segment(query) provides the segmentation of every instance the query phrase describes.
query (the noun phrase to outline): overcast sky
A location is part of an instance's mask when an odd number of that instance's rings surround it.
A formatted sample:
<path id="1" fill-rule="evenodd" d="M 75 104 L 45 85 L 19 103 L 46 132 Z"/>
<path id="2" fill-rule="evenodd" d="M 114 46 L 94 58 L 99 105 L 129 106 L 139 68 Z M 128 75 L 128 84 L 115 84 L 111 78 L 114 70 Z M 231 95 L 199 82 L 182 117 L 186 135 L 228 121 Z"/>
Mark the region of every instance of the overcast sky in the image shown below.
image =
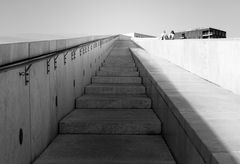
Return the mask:
<path id="1" fill-rule="evenodd" d="M 0 0 L 0 35 L 12 35 L 24 33 L 49 34 L 85 34 L 89 35 L 100 34 L 114 34 L 134 32 L 155 35 L 159 35 L 164 30 L 171 31 L 169 30 L 179 31 L 197 28 L 200 27 L 210 27 L 222 29 L 227 31 L 228 37 L 240 37 L 240 24 L 239 20 L 240 14 L 240 0 Z"/>

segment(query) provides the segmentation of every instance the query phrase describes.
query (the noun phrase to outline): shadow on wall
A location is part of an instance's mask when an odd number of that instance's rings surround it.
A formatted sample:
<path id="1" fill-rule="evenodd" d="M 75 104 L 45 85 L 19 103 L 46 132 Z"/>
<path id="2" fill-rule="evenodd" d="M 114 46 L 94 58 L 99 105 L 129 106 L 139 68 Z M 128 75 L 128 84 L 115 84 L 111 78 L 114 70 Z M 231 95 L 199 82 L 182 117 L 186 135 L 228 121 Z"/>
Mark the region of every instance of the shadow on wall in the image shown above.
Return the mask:
<path id="1" fill-rule="evenodd" d="M 111 37 L 98 40 L 93 39 L 90 37 L 83 41 L 83 38 L 70 40 L 65 40 L 11 44 L 0 45 L 0 86 L 1 90 L 0 95 L 0 164 L 27 164 L 34 160 L 47 146 L 56 136 L 58 131 L 58 121 L 74 109 L 74 100 L 82 94 L 86 85 L 90 83 L 92 77 L 99 68 L 101 64 L 111 49 L 116 38 Z M 53 56 L 46 58 L 42 58 L 30 64 L 27 62 L 22 65 L 22 59 L 27 59 L 24 61 L 29 61 L 29 57 L 38 56 L 53 51 L 65 49 L 64 52 L 53 54 Z M 82 45 L 69 50 L 65 50 L 77 44 Z M 20 65 L 15 66 L 20 59 Z M 3 64 L 9 64 L 10 68 Z M 91 40 L 94 42 L 87 42 Z M 82 44 L 83 42 L 88 44 Z"/>
<path id="2" fill-rule="evenodd" d="M 188 72 L 177 66 L 170 63 L 165 60 L 161 60 L 155 61 L 150 59 L 147 53 L 141 49 L 132 49 L 132 52 L 141 76 L 143 77 L 143 82 L 147 89 L 147 94 L 151 97 L 153 110 L 154 110 L 162 122 L 162 130 L 163 136 L 171 151 L 175 159 L 178 164 L 203 164 L 207 163 L 212 164 L 224 163 L 229 164 L 235 164 L 240 163 L 240 153 L 239 155 L 240 145 L 239 132 L 236 132 L 236 129 L 240 129 L 240 122 L 239 107 L 240 98 L 237 96 L 213 84 L 206 81 L 195 75 Z M 228 106 L 233 103 L 235 105 Z"/>

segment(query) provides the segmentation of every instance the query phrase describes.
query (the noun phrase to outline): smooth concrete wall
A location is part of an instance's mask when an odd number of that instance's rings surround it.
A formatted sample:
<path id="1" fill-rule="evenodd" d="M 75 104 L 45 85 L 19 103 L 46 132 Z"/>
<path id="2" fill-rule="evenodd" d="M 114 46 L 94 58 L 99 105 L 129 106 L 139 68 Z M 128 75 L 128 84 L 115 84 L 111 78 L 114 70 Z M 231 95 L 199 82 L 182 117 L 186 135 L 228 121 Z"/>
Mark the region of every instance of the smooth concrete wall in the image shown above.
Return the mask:
<path id="1" fill-rule="evenodd" d="M 147 94 L 152 100 L 152 107 L 154 111 L 157 115 L 161 121 L 162 125 L 162 134 L 175 160 L 179 164 L 205 164 L 205 162 L 202 158 L 195 146 L 192 143 L 188 136 L 185 132 L 185 129 L 181 125 L 175 115 L 169 107 L 169 104 L 164 96 L 163 97 L 162 91 L 158 83 L 160 78 L 158 77 L 159 71 L 156 67 L 156 62 L 153 66 L 150 60 L 143 56 L 149 54 L 142 50 L 136 49 L 131 49 L 134 59 L 139 71 L 141 76 L 143 80 L 143 84 L 145 85 Z"/>
<path id="2" fill-rule="evenodd" d="M 50 40 L 46 40 L 27 42 L 22 42 L 8 43 L 0 44 L 0 66 L 6 64 L 10 63 L 31 57 L 37 56 L 45 53 L 64 49 L 68 47 L 72 47 L 85 42 L 91 41 L 91 40 L 104 38 L 104 36 L 87 36 L 89 37 L 73 38 L 68 39 Z"/>
<path id="3" fill-rule="evenodd" d="M 161 58 L 166 59 L 171 62 L 197 75 L 214 83 L 219 85 L 224 88 L 230 90 L 235 93 L 240 94 L 240 56 L 239 52 L 240 50 L 240 39 L 207 39 L 202 40 L 198 39 L 184 40 L 167 40 L 163 41 L 158 39 L 144 39 L 134 38 L 133 40 L 151 54 L 150 56 L 156 59 Z"/>
<path id="4" fill-rule="evenodd" d="M 88 45 L 90 50 L 83 53 L 82 48 L 77 49 L 74 60 L 70 51 L 59 55 L 56 60 L 56 67 L 54 67 L 54 57 L 50 61 L 49 73 L 47 73 L 47 59 L 33 63 L 29 70 L 29 78 L 30 82 L 25 86 L 25 76 L 19 76 L 19 72 L 24 72 L 25 66 L 2 72 L 0 72 L 0 86 L 1 90 L 0 95 L 0 163 L 3 164 L 7 163 L 12 164 L 28 164 L 36 158 L 56 136 L 58 128 L 58 121 L 74 109 L 74 99 L 82 95 L 84 87 L 90 83 L 90 79 L 99 68 L 101 64 L 113 46 L 114 39 L 101 45 L 97 41 L 97 48 L 92 45 Z M 0 45 L 1 49 L 2 63 L 7 63 L 32 56 L 40 55 L 44 53 L 58 49 L 63 49 L 92 39 L 92 36 L 87 39 L 61 40 L 46 41 L 27 43 L 19 43 Z M 22 144 L 20 144 L 20 138 L 22 138 Z M 6 58 L 9 54 L 12 57 Z"/>
<path id="5" fill-rule="evenodd" d="M 180 164 L 240 164 L 240 141 L 238 128 L 240 128 L 239 120 L 240 116 L 239 112 L 240 106 L 240 96 L 229 91 L 208 81 L 203 79 L 196 75 L 164 59 L 160 59 L 158 60 L 149 58 L 149 54 L 141 48 L 132 48 L 131 51 L 133 55 L 139 71 L 143 79 L 143 83 L 146 87 L 146 91 L 152 102 L 152 108 L 162 122 L 162 134 L 177 163 Z"/>

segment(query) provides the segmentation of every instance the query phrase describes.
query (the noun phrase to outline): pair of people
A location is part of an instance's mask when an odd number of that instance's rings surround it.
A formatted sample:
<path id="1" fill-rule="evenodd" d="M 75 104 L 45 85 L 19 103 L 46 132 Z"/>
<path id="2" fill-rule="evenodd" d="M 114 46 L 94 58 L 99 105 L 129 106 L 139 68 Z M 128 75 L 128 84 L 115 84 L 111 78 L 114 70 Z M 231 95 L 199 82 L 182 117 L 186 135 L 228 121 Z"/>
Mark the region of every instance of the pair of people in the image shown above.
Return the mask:
<path id="1" fill-rule="evenodd" d="M 169 37 L 168 35 L 165 30 L 164 30 L 162 34 L 161 35 L 161 40 L 174 40 L 175 31 L 174 33 L 173 29 L 170 34 L 169 33 Z"/>

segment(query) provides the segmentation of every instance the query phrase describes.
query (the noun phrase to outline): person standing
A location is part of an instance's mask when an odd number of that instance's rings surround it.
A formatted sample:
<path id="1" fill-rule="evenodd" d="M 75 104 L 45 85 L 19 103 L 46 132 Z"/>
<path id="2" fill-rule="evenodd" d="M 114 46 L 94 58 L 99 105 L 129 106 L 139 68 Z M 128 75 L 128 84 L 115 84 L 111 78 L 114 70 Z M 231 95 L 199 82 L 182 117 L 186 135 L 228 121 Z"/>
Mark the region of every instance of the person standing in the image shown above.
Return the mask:
<path id="1" fill-rule="evenodd" d="M 170 41 L 171 40 L 174 40 L 175 32 L 172 30 L 169 36 Z"/>
<path id="2" fill-rule="evenodd" d="M 185 33 L 182 33 L 181 39 L 186 39 Z"/>
<path id="3" fill-rule="evenodd" d="M 161 40 L 167 40 L 168 38 L 166 31 L 164 30 L 162 34 L 161 35 Z"/>

